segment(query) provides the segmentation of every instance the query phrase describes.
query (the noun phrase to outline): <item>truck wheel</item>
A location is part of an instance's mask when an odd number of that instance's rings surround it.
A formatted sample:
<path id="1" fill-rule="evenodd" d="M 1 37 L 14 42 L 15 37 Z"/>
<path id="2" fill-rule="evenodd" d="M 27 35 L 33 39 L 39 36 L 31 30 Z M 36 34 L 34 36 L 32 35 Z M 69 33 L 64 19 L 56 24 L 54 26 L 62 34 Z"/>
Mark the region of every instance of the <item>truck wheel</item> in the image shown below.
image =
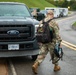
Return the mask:
<path id="1" fill-rule="evenodd" d="M 35 61 L 38 55 L 32 55 L 32 60 L 34 60 Z"/>

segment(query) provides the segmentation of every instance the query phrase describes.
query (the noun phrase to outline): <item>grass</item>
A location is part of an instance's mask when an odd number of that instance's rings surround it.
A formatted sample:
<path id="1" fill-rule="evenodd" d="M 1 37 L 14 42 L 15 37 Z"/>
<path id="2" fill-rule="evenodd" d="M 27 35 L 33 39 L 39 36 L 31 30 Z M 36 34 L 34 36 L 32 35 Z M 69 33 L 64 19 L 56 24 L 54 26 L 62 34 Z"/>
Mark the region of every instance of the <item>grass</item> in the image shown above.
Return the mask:
<path id="1" fill-rule="evenodd" d="M 74 22 L 72 26 L 73 29 L 76 30 L 76 22 Z"/>
<path id="2" fill-rule="evenodd" d="M 0 0 L 0 2 L 18 2 L 25 3 L 29 8 L 32 7 L 37 7 L 41 9 L 44 9 L 46 7 L 56 7 L 54 5 L 49 3 L 45 0 Z"/>
<path id="3" fill-rule="evenodd" d="M 69 14 L 71 14 L 70 10 L 68 13 Z"/>
<path id="4" fill-rule="evenodd" d="M 73 26 L 76 26 L 76 22 L 74 22 Z"/>

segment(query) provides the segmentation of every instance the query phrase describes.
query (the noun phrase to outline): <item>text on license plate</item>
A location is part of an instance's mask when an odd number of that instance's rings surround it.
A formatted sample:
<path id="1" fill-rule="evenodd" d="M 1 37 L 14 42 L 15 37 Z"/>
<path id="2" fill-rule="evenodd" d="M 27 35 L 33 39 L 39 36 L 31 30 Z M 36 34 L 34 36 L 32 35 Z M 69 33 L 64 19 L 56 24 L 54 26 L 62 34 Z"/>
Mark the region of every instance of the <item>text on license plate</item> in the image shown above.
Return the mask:
<path id="1" fill-rule="evenodd" d="M 19 44 L 8 44 L 8 50 L 19 50 Z"/>

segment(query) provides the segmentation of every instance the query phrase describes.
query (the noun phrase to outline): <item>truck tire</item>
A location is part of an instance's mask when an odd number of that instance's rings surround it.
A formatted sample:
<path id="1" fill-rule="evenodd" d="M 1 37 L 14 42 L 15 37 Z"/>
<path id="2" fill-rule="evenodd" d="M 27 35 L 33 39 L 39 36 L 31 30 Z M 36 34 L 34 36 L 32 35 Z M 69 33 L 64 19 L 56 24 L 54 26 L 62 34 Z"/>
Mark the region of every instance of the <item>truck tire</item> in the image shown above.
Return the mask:
<path id="1" fill-rule="evenodd" d="M 38 55 L 32 55 L 32 60 L 35 61 Z"/>

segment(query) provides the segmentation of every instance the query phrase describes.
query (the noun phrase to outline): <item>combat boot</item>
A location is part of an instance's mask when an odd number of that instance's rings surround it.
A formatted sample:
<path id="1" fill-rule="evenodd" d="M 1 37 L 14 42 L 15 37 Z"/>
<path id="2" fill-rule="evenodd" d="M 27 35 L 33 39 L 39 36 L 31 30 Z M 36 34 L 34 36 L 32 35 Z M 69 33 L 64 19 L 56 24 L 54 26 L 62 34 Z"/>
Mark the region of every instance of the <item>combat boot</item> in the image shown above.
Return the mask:
<path id="1" fill-rule="evenodd" d="M 32 67 L 32 69 L 35 74 L 37 74 L 37 70 L 39 65 L 39 62 L 35 62 Z"/>
<path id="2" fill-rule="evenodd" d="M 54 71 L 59 71 L 61 69 L 60 66 L 56 65 L 54 67 Z"/>

